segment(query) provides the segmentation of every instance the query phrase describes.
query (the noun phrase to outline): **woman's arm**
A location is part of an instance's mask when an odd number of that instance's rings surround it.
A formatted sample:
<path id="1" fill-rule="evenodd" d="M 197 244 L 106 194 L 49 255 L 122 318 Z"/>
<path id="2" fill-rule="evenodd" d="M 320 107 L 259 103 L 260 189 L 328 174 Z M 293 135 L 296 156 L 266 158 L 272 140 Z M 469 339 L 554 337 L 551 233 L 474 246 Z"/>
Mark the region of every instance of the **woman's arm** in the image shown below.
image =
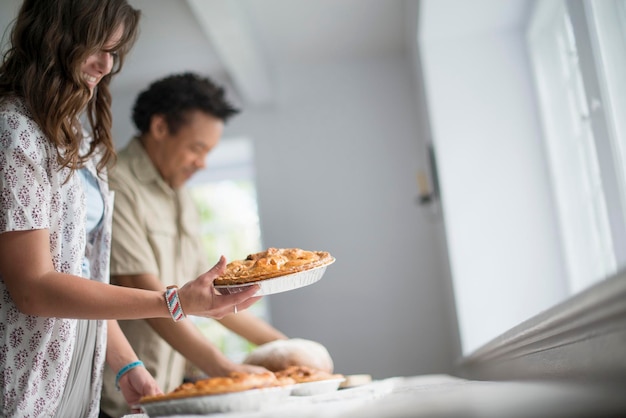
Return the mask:
<path id="1" fill-rule="evenodd" d="M 138 366 L 121 375 L 118 382 L 121 391 L 127 402 L 131 407 L 138 404 L 142 396 L 155 395 L 162 393 L 155 380 L 144 367 Z M 108 365 L 117 374 L 123 367 L 132 363 L 138 360 L 136 355 L 115 320 L 109 320 L 107 323 L 107 343 L 106 360 Z"/>
<path id="2" fill-rule="evenodd" d="M 0 234 L 0 273 L 14 302 L 19 310 L 26 314 L 41 316 L 90 319 L 118 319 L 169 318 L 170 314 L 165 303 L 163 291 L 132 289 L 97 282 L 55 271 L 50 254 L 48 229 L 7 232 Z M 232 312 L 235 304 L 241 309 L 245 309 L 261 298 L 252 296 L 258 288 L 254 286 L 244 292 L 232 295 L 218 295 L 213 288 L 213 280 L 223 272 L 227 261 L 223 258 L 208 272 L 188 283 L 179 290 L 179 297 L 186 314 L 220 318 Z"/>
<path id="3" fill-rule="evenodd" d="M 204 372 L 210 376 L 223 376 L 232 371 L 264 372 L 268 370 L 255 366 L 241 365 L 233 362 L 224 355 L 215 345 L 210 342 L 190 320 L 174 322 L 170 319 L 155 318 L 146 320 L 154 331 L 172 347 Z M 121 275 L 115 276 L 115 283 L 127 287 L 153 290 L 162 288 L 164 284 L 153 274 L 139 274 L 137 275 Z M 186 305 L 182 302 L 184 310 Z"/>

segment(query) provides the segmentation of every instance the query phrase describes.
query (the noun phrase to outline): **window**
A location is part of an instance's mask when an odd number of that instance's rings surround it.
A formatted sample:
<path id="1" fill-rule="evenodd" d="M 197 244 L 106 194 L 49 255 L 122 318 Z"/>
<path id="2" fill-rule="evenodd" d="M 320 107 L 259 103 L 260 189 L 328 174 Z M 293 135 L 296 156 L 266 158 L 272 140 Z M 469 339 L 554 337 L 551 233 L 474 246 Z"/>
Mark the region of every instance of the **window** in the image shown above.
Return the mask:
<path id="1" fill-rule="evenodd" d="M 597 1 L 588 3 L 587 11 L 589 14 L 591 39 L 599 69 L 599 77 L 600 89 L 606 111 L 606 115 L 608 122 L 608 135 L 615 160 L 619 189 L 623 200 L 626 195 L 626 119 L 617 115 L 623 115 L 626 110 L 626 80 L 624 76 L 626 69 L 626 1 L 622 0 Z M 626 212 L 621 214 L 626 217 Z"/>
<path id="2" fill-rule="evenodd" d="M 626 280 L 624 182 L 624 119 L 625 29 L 624 0 L 568 0 L 508 2 L 489 2 L 480 6 L 457 0 L 448 3 L 463 19 L 454 19 L 437 0 L 420 2 L 419 64 L 422 72 L 424 106 L 429 116 L 429 133 L 436 148 L 447 246 L 465 368 L 471 377 L 539 377 L 548 375 L 575 376 L 612 369 L 613 350 L 623 353 L 616 330 L 623 330 Z"/>
<path id="3" fill-rule="evenodd" d="M 260 251 L 262 247 L 254 179 L 252 143 L 247 139 L 223 139 L 218 147 L 209 154 L 206 170 L 196 174 L 189 183 L 190 192 L 200 211 L 203 241 L 209 260 L 215 261 L 223 254 L 229 261 L 247 256 L 247 254 Z M 206 337 L 233 361 L 240 362 L 254 346 L 246 340 L 231 332 L 215 320 L 198 317 L 190 317 Z M 269 321 L 265 298 L 248 309 L 254 314 Z M 191 378 L 201 377 L 201 373 L 191 366 L 186 374 Z"/>
<path id="4" fill-rule="evenodd" d="M 624 245 L 626 238 L 625 196 L 626 174 L 624 169 L 626 137 L 624 133 L 624 121 L 616 116 L 626 114 L 624 70 L 626 55 L 624 5 L 623 1 L 570 1 L 536 2 L 528 32 L 529 53 L 532 61 L 540 107 L 552 185 L 558 213 L 560 231 L 571 293 L 575 293 L 616 272 L 626 264 Z"/>

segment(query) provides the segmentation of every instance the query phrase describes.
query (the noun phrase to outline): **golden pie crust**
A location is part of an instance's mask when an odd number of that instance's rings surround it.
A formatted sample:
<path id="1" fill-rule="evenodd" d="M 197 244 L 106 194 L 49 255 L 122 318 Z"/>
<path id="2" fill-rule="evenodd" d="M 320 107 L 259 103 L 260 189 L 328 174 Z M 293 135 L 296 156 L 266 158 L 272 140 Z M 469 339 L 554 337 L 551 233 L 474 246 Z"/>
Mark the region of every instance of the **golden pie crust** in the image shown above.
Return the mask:
<path id="1" fill-rule="evenodd" d="M 297 248 L 269 248 L 265 251 L 249 255 L 243 260 L 238 260 L 228 263 L 225 273 L 216 279 L 213 283 L 218 286 L 246 284 L 299 272 L 305 271 L 332 263 L 334 259 L 328 252 L 322 251 L 309 251 Z"/>
<path id="2" fill-rule="evenodd" d="M 171 392 L 159 395 L 145 396 L 140 399 L 140 403 L 158 402 L 198 396 L 215 395 L 238 392 L 255 389 L 286 386 L 295 384 L 294 380 L 286 376 L 277 377 L 274 373 L 269 372 L 258 374 L 254 374 L 239 372 L 233 372 L 228 376 L 203 379 L 193 382 L 183 383 Z"/>
<path id="3" fill-rule="evenodd" d="M 275 372 L 276 377 L 280 379 L 287 378 L 293 379 L 297 383 L 304 383 L 335 379 L 342 379 L 345 377 L 341 374 L 332 374 L 325 371 L 304 366 L 299 366 L 291 366 L 283 370 Z"/>

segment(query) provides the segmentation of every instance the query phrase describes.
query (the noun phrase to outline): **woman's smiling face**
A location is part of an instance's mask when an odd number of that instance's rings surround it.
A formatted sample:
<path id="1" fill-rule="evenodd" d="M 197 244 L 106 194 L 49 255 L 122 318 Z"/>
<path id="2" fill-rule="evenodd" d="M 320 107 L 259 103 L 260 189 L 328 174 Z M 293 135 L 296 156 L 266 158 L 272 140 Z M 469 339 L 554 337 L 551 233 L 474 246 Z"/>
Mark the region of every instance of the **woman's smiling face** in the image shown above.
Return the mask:
<path id="1" fill-rule="evenodd" d="M 119 27 L 106 43 L 101 50 L 91 55 L 85 60 L 81 66 L 81 76 L 88 86 L 92 93 L 102 78 L 111 73 L 117 59 L 117 53 L 115 52 L 115 48 L 118 44 L 123 34 L 123 27 Z"/>

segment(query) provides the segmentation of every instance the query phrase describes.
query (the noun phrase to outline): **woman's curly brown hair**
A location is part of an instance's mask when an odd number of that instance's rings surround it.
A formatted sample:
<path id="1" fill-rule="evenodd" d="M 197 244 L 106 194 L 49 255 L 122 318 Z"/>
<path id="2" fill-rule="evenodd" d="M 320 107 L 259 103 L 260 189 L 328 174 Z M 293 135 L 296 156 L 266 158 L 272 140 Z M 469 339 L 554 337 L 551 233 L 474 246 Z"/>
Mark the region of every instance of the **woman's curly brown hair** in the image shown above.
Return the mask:
<path id="1" fill-rule="evenodd" d="M 42 131 L 55 146 L 60 164 L 73 170 L 82 167 L 98 148 L 102 147 L 102 157 L 98 164 L 99 172 L 116 157 L 111 131 L 112 122 L 109 86 L 112 76 L 120 70 L 126 55 L 137 38 L 140 12 L 129 5 L 126 0 L 24 0 L 12 29 L 9 48 L 5 54 L 0 70 L 0 97 L 14 95 L 22 98 Z M 81 65 L 90 55 L 104 50 L 105 44 L 121 26 L 124 31 L 114 50 L 117 54 L 117 61 L 111 73 L 102 78 L 92 95 L 88 86 L 81 76 Z M 88 153 L 82 156 L 79 151 L 83 136 L 79 121 L 84 111 L 94 138 Z"/>

